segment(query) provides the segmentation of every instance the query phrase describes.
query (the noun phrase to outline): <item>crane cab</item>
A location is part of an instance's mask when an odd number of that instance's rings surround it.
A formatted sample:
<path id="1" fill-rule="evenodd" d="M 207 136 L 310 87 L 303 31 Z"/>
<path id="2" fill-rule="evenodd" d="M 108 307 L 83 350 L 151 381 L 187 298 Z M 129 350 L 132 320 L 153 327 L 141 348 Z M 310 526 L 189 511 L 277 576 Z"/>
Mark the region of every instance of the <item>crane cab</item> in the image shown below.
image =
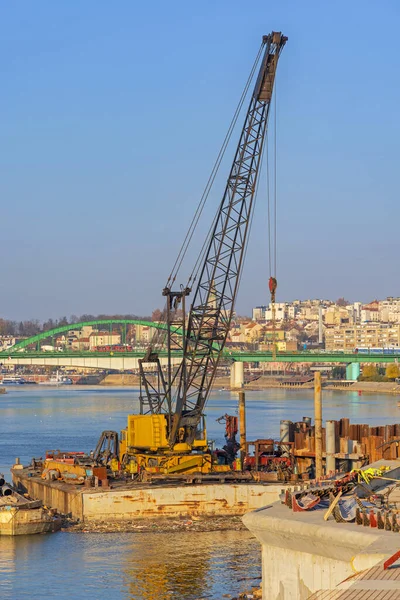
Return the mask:
<path id="1" fill-rule="evenodd" d="M 202 419 L 201 424 L 196 433 L 196 437 L 191 445 L 185 442 L 185 434 L 184 427 L 178 436 L 179 441 L 171 449 L 169 444 L 167 428 L 168 423 L 166 414 L 136 415 L 132 414 L 128 416 L 127 428 L 121 431 L 121 455 L 129 451 L 161 452 L 169 451 L 182 453 L 194 450 L 204 450 L 208 448 L 207 440 L 207 436 L 204 416 Z"/>
<path id="2" fill-rule="evenodd" d="M 128 415 L 127 427 L 121 431 L 119 447 L 120 462 L 126 471 L 132 474 L 139 474 L 145 471 L 149 474 L 169 474 L 192 473 L 198 472 L 205 473 L 230 469 L 214 463 L 212 455 L 208 445 L 204 416 L 201 421 L 201 425 L 196 432 L 196 436 L 192 444 L 185 443 L 185 431 L 181 432 L 180 440 L 171 448 L 168 442 L 168 419 L 166 414 L 152 414 L 150 415 Z"/>

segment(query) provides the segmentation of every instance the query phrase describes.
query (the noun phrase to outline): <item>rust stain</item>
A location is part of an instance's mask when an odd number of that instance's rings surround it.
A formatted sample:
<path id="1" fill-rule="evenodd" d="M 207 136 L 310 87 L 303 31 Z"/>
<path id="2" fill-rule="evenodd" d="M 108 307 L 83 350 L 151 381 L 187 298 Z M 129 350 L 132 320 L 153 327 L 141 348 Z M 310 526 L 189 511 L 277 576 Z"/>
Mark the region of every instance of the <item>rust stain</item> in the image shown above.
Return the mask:
<path id="1" fill-rule="evenodd" d="M 144 496 L 137 497 L 129 495 L 130 496 L 121 496 L 122 500 L 125 500 L 131 502 L 140 503 L 144 503 L 149 504 L 147 503 L 157 504 L 157 499 L 152 497 Z"/>
<path id="2" fill-rule="evenodd" d="M 213 502 L 212 500 L 212 503 L 220 503 L 224 506 L 227 506 L 228 504 L 228 500 L 225 498 L 215 498 Z"/>

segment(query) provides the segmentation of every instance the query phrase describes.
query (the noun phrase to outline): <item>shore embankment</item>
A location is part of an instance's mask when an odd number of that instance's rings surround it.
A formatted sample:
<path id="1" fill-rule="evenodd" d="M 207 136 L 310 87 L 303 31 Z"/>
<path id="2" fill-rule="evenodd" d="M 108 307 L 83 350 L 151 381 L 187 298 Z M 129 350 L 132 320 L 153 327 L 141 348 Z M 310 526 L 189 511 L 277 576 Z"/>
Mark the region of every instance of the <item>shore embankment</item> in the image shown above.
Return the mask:
<path id="1" fill-rule="evenodd" d="M 135 387 L 139 387 L 140 383 L 140 379 L 137 375 L 129 374 L 111 374 L 106 376 L 99 384 L 103 386 L 118 387 L 122 386 Z M 219 377 L 215 380 L 213 385 L 214 389 L 230 389 L 230 377 Z M 154 383 L 156 383 L 156 378 L 154 378 Z"/>
<path id="2" fill-rule="evenodd" d="M 241 516 L 221 516 L 205 517 L 191 516 L 191 517 L 175 519 L 173 518 L 165 518 L 134 520 L 126 522 L 111 522 L 109 521 L 89 523 L 77 522 L 72 519 L 64 518 L 62 524 L 62 530 L 77 533 L 113 533 L 117 532 L 122 533 L 166 533 L 180 531 L 211 532 L 218 531 L 246 531 Z"/>
<path id="3" fill-rule="evenodd" d="M 323 387 L 328 390 L 351 391 L 363 392 L 368 393 L 391 394 L 395 395 L 400 394 L 400 386 L 394 382 L 354 382 L 349 384 L 345 380 L 341 386 L 340 382 L 330 383 L 328 380 Z"/>
<path id="4" fill-rule="evenodd" d="M 323 388 L 327 390 L 348 392 L 352 391 L 366 393 L 400 395 L 400 386 L 394 382 L 357 382 L 324 380 L 323 383 Z M 268 389 L 279 388 L 299 390 L 300 389 L 312 389 L 314 385 L 312 381 L 303 384 L 295 385 L 288 383 L 289 378 L 281 379 L 268 376 L 262 376 L 257 379 L 244 384 L 244 390 L 253 391 L 259 391 Z M 101 381 L 100 385 L 114 387 L 124 386 L 133 387 L 139 387 L 140 381 L 138 376 L 131 374 L 112 374 L 107 376 Z M 231 390 L 230 377 L 217 377 L 213 384 L 213 389 L 220 390 Z M 233 387 L 231 391 L 237 391 Z"/>

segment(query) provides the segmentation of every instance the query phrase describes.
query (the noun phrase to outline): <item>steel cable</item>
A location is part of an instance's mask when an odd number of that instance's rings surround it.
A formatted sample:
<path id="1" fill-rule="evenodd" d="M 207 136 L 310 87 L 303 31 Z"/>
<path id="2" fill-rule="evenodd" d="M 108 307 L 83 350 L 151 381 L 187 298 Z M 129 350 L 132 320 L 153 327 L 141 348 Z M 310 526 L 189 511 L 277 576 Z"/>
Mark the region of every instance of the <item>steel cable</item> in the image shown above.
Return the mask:
<path id="1" fill-rule="evenodd" d="M 211 239 L 217 219 L 220 213 L 220 206 L 219 206 L 214 217 L 206 237 L 199 254 L 194 267 L 188 281 L 188 285 L 196 280 L 201 266 L 204 262 L 206 255 Z M 259 61 L 262 51 L 264 45 L 261 45 L 257 56 L 252 69 L 241 98 L 241 105 L 239 110 L 236 114 L 235 125 L 240 112 L 249 88 Z"/>
<path id="2" fill-rule="evenodd" d="M 274 277 L 277 278 L 277 83 L 275 80 L 274 95 Z"/>
<path id="3" fill-rule="evenodd" d="M 225 153 L 235 127 L 250 85 L 259 61 L 264 45 L 262 43 L 252 67 L 252 68 L 229 126 L 227 134 L 226 134 L 207 182 L 198 205 L 176 259 L 167 282 L 167 287 L 175 281 L 201 216 Z M 189 278 L 189 282 L 193 280 L 193 274 L 198 271 L 198 264 L 203 254 L 204 247 L 208 245 L 209 238 L 212 227 L 210 229 L 191 274 Z M 215 223 L 215 217 L 212 224 Z"/>

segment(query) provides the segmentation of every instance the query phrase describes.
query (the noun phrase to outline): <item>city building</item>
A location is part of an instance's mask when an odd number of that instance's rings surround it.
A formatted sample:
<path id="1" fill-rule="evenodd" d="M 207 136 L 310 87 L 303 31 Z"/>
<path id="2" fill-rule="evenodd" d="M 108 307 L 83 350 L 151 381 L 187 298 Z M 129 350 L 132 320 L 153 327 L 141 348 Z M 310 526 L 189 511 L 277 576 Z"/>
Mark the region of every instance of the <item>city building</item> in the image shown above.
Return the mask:
<path id="1" fill-rule="evenodd" d="M 93 331 L 89 336 L 89 349 L 93 351 L 96 347 L 103 346 L 108 346 L 117 345 L 121 344 L 121 333 L 114 331 Z M 79 343 L 79 340 L 76 341 Z"/>
<path id="2" fill-rule="evenodd" d="M 265 305 L 261 305 L 263 306 L 258 306 L 252 309 L 252 319 L 255 321 L 264 321 L 266 317 L 265 316 L 266 310 L 267 312 L 267 306 Z"/>
<path id="3" fill-rule="evenodd" d="M 366 349 L 377 348 L 400 348 L 400 325 L 396 325 L 377 323 L 360 323 L 352 326 L 340 325 L 335 327 L 327 328 L 325 332 L 325 350 L 349 351 L 353 351 L 358 348 Z"/>

